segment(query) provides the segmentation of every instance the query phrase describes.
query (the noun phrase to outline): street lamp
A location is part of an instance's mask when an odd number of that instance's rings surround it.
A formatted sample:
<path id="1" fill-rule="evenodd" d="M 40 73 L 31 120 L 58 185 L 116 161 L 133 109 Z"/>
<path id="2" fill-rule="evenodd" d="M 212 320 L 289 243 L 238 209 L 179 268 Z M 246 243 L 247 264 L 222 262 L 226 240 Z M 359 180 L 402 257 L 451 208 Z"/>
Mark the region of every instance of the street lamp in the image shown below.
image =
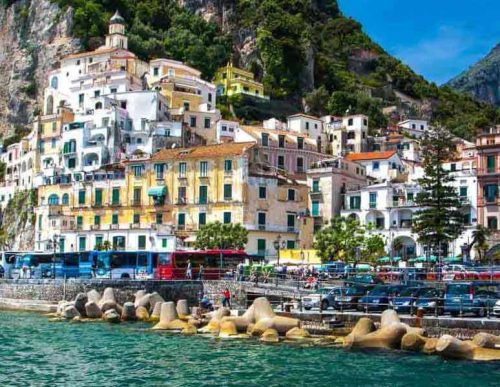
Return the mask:
<path id="1" fill-rule="evenodd" d="M 273 242 L 274 247 L 277 252 L 277 263 L 278 267 L 280 263 L 280 250 L 285 247 L 285 241 L 282 241 L 282 239 L 281 235 L 278 235 L 276 239 Z"/>
<path id="2" fill-rule="evenodd" d="M 52 239 L 49 239 L 49 250 L 50 248 L 53 250 L 52 263 L 52 271 L 51 275 L 52 279 L 55 279 L 56 275 L 55 270 L 56 257 L 56 253 L 57 249 L 58 241 L 59 236 L 56 234 L 54 235 L 53 235 Z"/>

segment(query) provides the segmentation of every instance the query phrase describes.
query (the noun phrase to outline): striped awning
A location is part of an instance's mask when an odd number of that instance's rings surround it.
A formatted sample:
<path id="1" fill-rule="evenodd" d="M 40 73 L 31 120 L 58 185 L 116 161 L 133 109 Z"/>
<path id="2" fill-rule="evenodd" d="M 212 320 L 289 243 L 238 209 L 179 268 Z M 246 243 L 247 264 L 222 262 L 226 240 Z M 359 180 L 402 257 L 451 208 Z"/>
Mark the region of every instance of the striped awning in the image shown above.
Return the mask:
<path id="1" fill-rule="evenodd" d="M 152 187 L 148 189 L 148 196 L 156 197 L 165 196 L 166 196 L 166 186 L 160 186 L 156 187 Z"/>

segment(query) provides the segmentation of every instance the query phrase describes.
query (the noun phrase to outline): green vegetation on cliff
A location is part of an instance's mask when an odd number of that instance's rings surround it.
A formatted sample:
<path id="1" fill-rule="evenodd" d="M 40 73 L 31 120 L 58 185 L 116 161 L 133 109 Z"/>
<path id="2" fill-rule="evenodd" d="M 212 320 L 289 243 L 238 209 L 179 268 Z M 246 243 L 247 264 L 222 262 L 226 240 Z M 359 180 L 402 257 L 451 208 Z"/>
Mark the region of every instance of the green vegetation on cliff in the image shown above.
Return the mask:
<path id="1" fill-rule="evenodd" d="M 225 64 L 232 54 L 236 62 L 252 71 L 265 84 L 266 92 L 274 98 L 290 102 L 292 106 L 299 106 L 303 97 L 312 114 L 344 114 L 347 109 L 352 113 L 364 113 L 369 115 L 373 126 L 383 126 L 388 122 L 380 110 L 384 106 L 401 104 L 395 92 L 400 92 L 418 103 L 412 108 L 416 115 L 432 115 L 432 119 L 449 128 L 453 133 L 468 138 L 472 137 L 475 129 L 498 121 L 499 113 L 492 107 L 445 87 L 441 88 L 416 74 L 407 66 L 389 55 L 363 32 L 359 23 L 342 15 L 335 0 L 243 0 L 205 1 L 215 8 L 232 10 L 226 21 L 228 34 L 224 34 L 219 26 L 178 6 L 176 0 L 51 0 L 62 6 L 74 6 L 74 34 L 82 39 L 87 47 L 92 46 L 94 38 L 105 35 L 109 18 L 117 8 L 128 22 L 130 40 L 130 48 L 145 59 L 164 56 L 184 61 L 202 71 L 204 77 L 210 79 L 218 66 Z M 252 113 L 250 117 L 242 116 L 250 120 L 256 116 Z"/>

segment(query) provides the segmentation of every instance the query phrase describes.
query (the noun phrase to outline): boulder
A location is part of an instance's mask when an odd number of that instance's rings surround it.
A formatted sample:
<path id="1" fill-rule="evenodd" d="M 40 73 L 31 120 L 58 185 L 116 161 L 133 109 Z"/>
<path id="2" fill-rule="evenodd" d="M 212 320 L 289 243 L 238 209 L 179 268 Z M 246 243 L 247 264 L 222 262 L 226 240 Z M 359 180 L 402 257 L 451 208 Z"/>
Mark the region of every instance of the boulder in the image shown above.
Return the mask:
<path id="1" fill-rule="evenodd" d="M 152 310 L 155 308 L 156 304 L 165 302 L 165 301 L 157 292 L 153 292 L 150 296 L 150 310 Z"/>
<path id="2" fill-rule="evenodd" d="M 230 314 L 230 310 L 228 308 L 222 307 L 215 311 L 210 314 L 210 320 L 208 324 L 204 327 L 200 329 L 200 333 L 218 333 L 220 329 L 220 324 L 222 319 Z"/>
<path id="3" fill-rule="evenodd" d="M 104 291 L 103 295 L 98 304 L 101 309 L 102 312 L 104 313 L 109 310 L 113 309 L 117 309 L 117 304 L 113 288 L 107 287 Z M 119 314 L 121 311 L 116 310 Z"/>
<path id="4" fill-rule="evenodd" d="M 136 308 L 140 306 L 144 307 L 148 310 L 150 310 L 151 306 L 150 304 L 151 294 L 147 293 L 140 298 L 138 300 L 137 296 L 134 304 Z"/>
<path id="5" fill-rule="evenodd" d="M 193 335 L 197 334 L 197 328 L 194 326 L 190 324 L 189 324 L 184 328 L 182 329 L 181 334 L 186 335 Z"/>
<path id="6" fill-rule="evenodd" d="M 152 313 L 150 317 L 150 321 L 155 322 L 159 321 L 161 312 L 161 308 L 162 304 L 161 302 L 157 302 L 154 307 Z"/>
<path id="7" fill-rule="evenodd" d="M 131 321 L 136 320 L 136 310 L 134 306 L 134 303 L 130 302 L 126 302 L 123 306 L 121 315 L 121 319 L 124 321 Z"/>
<path id="8" fill-rule="evenodd" d="M 181 321 L 178 317 L 176 309 L 174 302 L 166 302 L 161 304 L 160 321 L 151 329 L 160 330 L 182 330 L 188 325 L 186 321 Z"/>
<path id="9" fill-rule="evenodd" d="M 475 344 L 471 341 L 462 341 L 449 335 L 443 335 L 436 344 L 436 353 L 444 358 L 461 359 L 479 361 L 496 361 L 500 360 L 500 350 L 480 347 Z"/>
<path id="10" fill-rule="evenodd" d="M 304 329 L 296 327 L 293 328 L 286 332 L 286 335 L 285 335 L 287 339 L 296 340 L 304 339 L 305 338 L 309 338 L 310 336 L 309 332 Z"/>
<path id="11" fill-rule="evenodd" d="M 66 308 L 67 307 L 71 305 L 71 306 L 75 305 L 73 301 L 67 301 L 63 300 L 58 303 L 57 310 L 57 315 L 62 316 L 64 311 Z"/>
<path id="12" fill-rule="evenodd" d="M 120 316 L 117 312 L 117 311 L 113 309 L 110 309 L 105 312 L 104 313 L 102 319 L 110 323 L 119 323 L 121 320 Z"/>
<path id="13" fill-rule="evenodd" d="M 76 297 L 74 303 L 74 304 L 76 308 L 82 316 L 86 316 L 85 307 L 86 303 L 88 302 L 88 298 L 86 293 L 78 293 Z"/>
<path id="14" fill-rule="evenodd" d="M 134 298 L 134 306 L 137 308 L 139 306 L 138 301 L 144 297 L 147 293 L 145 290 L 139 290 L 135 293 Z"/>
<path id="15" fill-rule="evenodd" d="M 178 314 L 179 318 L 183 319 L 188 318 L 188 317 L 190 314 L 189 308 L 187 300 L 183 299 L 177 301 L 176 309 Z"/>
<path id="16" fill-rule="evenodd" d="M 500 349 L 500 336 L 493 335 L 488 333 L 480 332 L 474 336 L 472 340 L 474 344 L 480 347 L 487 348 L 496 349 L 494 348 Z"/>
<path id="17" fill-rule="evenodd" d="M 261 341 L 271 343 L 275 343 L 279 342 L 279 335 L 277 330 L 272 328 L 265 330 L 260 339 Z"/>
<path id="18" fill-rule="evenodd" d="M 88 301 L 85 305 L 86 316 L 89 318 L 94 318 L 94 319 L 103 317 L 102 316 L 102 312 L 97 303 L 93 301 Z"/>
<path id="19" fill-rule="evenodd" d="M 63 317 L 66 319 L 72 319 L 78 316 L 80 316 L 80 314 L 74 305 L 67 305 L 63 311 L 62 313 L 62 317 Z"/>
<path id="20" fill-rule="evenodd" d="M 403 337 L 401 341 L 401 349 L 409 351 L 419 352 L 423 351 L 425 345 L 429 339 L 425 337 L 415 333 L 406 333 Z"/>
<path id="21" fill-rule="evenodd" d="M 230 337 L 233 336 L 237 336 L 238 334 L 235 324 L 231 321 L 223 321 L 220 323 L 219 336 L 219 337 L 224 338 Z"/>
<path id="22" fill-rule="evenodd" d="M 145 307 L 141 306 L 139 306 L 135 311 L 136 317 L 138 320 L 143 321 L 149 321 L 150 319 L 149 313 L 147 309 Z"/>
<path id="23" fill-rule="evenodd" d="M 436 347 L 438 340 L 437 338 L 428 338 L 423 348 L 422 347 L 422 352 L 426 354 L 435 354 L 436 350 Z"/>
<path id="24" fill-rule="evenodd" d="M 93 302 L 97 304 L 98 304 L 101 299 L 101 295 L 100 294 L 97 290 L 93 289 L 88 292 L 87 293 L 88 302 Z"/>

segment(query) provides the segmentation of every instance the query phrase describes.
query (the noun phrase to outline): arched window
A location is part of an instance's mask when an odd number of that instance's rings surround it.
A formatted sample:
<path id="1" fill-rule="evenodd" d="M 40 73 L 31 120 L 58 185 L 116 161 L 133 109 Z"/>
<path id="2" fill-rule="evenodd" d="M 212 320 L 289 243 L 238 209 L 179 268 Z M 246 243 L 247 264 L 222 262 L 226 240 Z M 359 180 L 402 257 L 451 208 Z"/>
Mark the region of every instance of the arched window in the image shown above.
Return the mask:
<path id="1" fill-rule="evenodd" d="M 53 76 L 55 77 L 52 77 L 51 82 L 51 84 L 50 82 L 52 88 L 57 90 L 58 88 L 58 80 L 57 76 Z"/>
<path id="2" fill-rule="evenodd" d="M 30 171 L 33 167 L 33 163 L 31 157 L 28 161 L 28 168 Z"/>
<path id="3" fill-rule="evenodd" d="M 51 205 L 59 205 L 59 196 L 56 194 L 51 194 L 48 199 L 48 204 Z"/>
<path id="4" fill-rule="evenodd" d="M 62 205 L 69 205 L 69 196 L 66 192 L 64 195 L 63 193 L 62 200 Z"/>
<path id="5" fill-rule="evenodd" d="M 22 172 L 26 172 L 26 163 L 24 162 L 23 161 L 22 166 L 21 168 Z"/>
<path id="6" fill-rule="evenodd" d="M 49 95 L 47 98 L 46 105 L 46 114 L 48 115 L 53 114 L 54 101 L 53 96 Z"/>
<path id="7" fill-rule="evenodd" d="M 98 110 L 102 109 L 102 102 L 97 102 L 95 105 L 95 110 Z"/>

